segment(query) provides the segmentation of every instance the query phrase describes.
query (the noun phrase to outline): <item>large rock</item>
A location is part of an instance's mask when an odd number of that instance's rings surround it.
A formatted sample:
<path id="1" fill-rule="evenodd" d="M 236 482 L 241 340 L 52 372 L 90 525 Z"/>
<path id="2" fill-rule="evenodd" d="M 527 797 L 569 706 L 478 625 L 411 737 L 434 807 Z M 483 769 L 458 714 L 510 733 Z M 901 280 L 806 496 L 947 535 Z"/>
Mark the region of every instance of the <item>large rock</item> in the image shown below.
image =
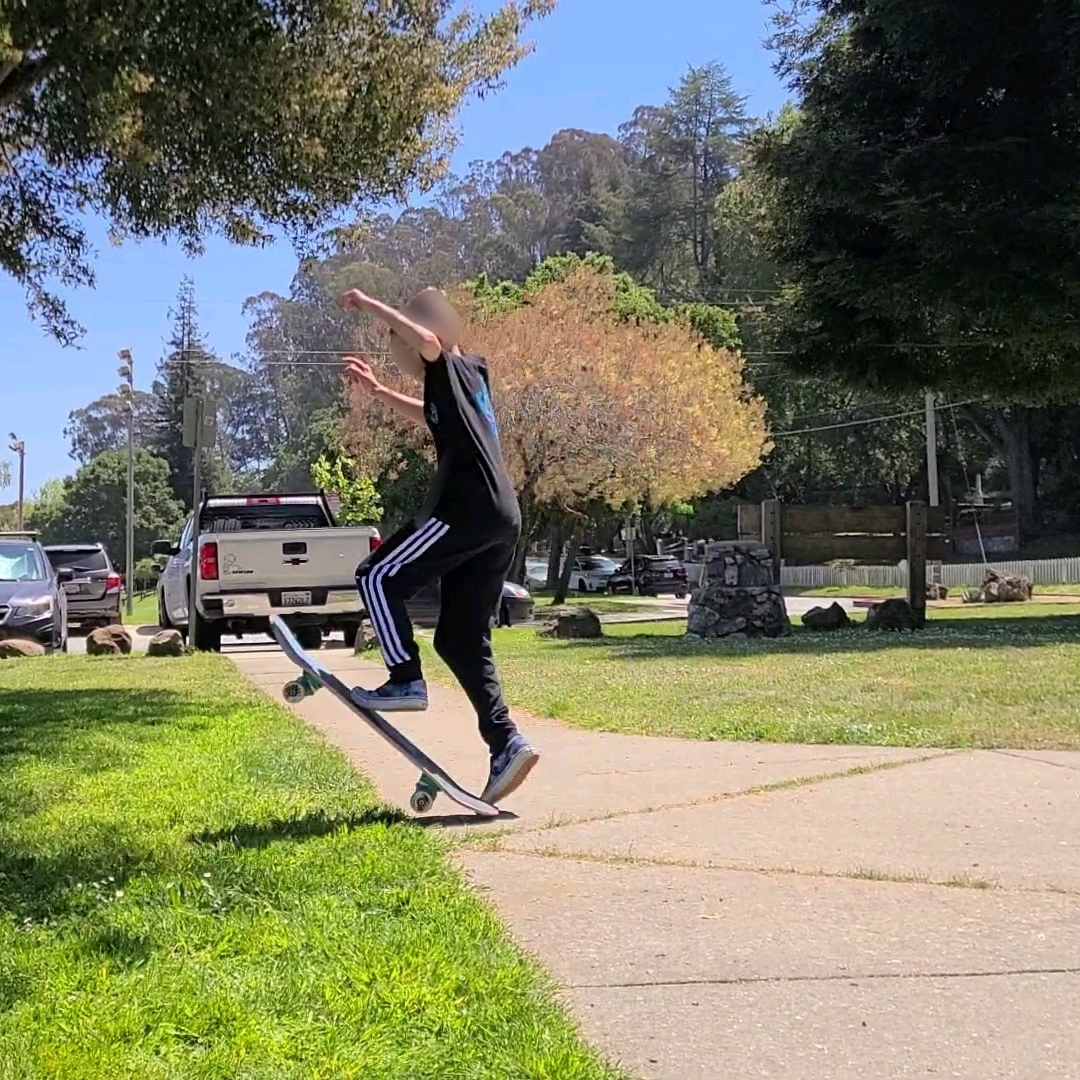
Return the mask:
<path id="1" fill-rule="evenodd" d="M 86 651 L 88 655 L 125 655 L 130 654 L 132 647 L 132 639 L 130 634 L 123 625 L 112 625 L 96 628 L 89 633 L 86 640 Z"/>
<path id="2" fill-rule="evenodd" d="M 928 583 L 927 587 L 926 596 L 927 600 L 932 601 L 943 601 L 947 599 L 949 590 L 946 586 L 936 583 Z"/>
<path id="3" fill-rule="evenodd" d="M 590 607 L 555 607 L 541 614 L 543 625 L 538 632 L 538 636 L 559 639 L 594 639 L 603 637 L 602 625 L 596 613 Z"/>
<path id="4" fill-rule="evenodd" d="M 1028 577 L 1001 574 L 989 569 L 978 591 L 978 602 L 989 603 L 1025 602 L 1032 600 L 1033 584 Z"/>
<path id="5" fill-rule="evenodd" d="M 838 602 L 834 602 L 827 608 L 818 606 L 811 609 L 802 616 L 802 624 L 806 627 L 813 630 L 833 630 L 847 628 L 852 625 L 846 610 Z"/>
<path id="6" fill-rule="evenodd" d="M 865 624 L 867 629 L 891 631 L 912 630 L 917 628 L 915 616 L 907 600 L 900 598 L 891 598 L 880 603 L 871 605 L 867 612 Z"/>
<path id="7" fill-rule="evenodd" d="M 46 650 L 40 643 L 26 638 L 8 638 L 0 640 L 0 659 L 27 657 L 36 657 L 45 655 Z"/>
<path id="8" fill-rule="evenodd" d="M 184 654 L 184 642 L 181 633 L 174 629 L 167 629 L 159 632 L 152 637 L 147 646 L 147 654 L 152 657 L 177 657 Z"/>
<path id="9" fill-rule="evenodd" d="M 743 542 L 714 542 L 707 546 L 702 585 L 691 593 L 686 634 L 701 639 L 732 639 L 785 636 L 792 631 L 783 596 L 775 572 L 771 553 L 765 545 Z"/>

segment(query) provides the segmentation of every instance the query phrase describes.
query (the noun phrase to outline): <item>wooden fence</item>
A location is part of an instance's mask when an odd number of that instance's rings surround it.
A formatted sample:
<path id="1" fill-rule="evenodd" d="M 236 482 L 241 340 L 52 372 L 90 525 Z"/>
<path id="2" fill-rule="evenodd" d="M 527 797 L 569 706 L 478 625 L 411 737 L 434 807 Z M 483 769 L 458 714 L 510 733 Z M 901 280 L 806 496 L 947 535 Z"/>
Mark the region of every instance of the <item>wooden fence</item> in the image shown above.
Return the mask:
<path id="1" fill-rule="evenodd" d="M 921 625 L 925 617 L 928 561 L 939 561 L 945 557 L 948 543 L 945 510 L 919 502 L 910 502 L 906 506 L 861 507 L 783 505 L 776 499 L 757 505 L 740 505 L 738 509 L 738 535 L 741 540 L 762 542 L 770 548 L 777 565 L 828 563 L 835 560 L 853 560 L 860 563 L 896 564 L 906 560 L 908 600 L 917 621 Z"/>

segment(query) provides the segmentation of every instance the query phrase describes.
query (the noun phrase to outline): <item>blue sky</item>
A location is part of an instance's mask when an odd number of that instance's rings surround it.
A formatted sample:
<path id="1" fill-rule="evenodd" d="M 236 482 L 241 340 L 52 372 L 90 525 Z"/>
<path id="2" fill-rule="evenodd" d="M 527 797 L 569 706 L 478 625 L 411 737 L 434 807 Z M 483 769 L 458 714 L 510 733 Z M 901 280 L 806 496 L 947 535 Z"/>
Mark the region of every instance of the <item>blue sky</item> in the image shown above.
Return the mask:
<path id="1" fill-rule="evenodd" d="M 32 493 L 46 480 L 74 470 L 62 432 L 69 412 L 116 387 L 116 349 L 130 347 L 136 356 L 136 386 L 147 390 L 169 330 L 168 311 L 185 272 L 195 279 L 202 328 L 211 347 L 224 359 L 243 349 L 247 324 L 241 310 L 245 298 L 265 290 L 287 291 L 297 261 L 285 243 L 260 251 L 236 248 L 216 239 L 208 243 L 205 256 L 191 262 L 173 245 L 147 244 L 110 247 L 101 221 L 89 223 L 96 250 L 97 288 L 70 293 L 70 310 L 87 330 L 78 349 L 60 347 L 27 317 L 23 293 L 10 279 L 0 275 L 0 371 L 3 375 L 0 399 L 0 459 L 5 455 L 9 430 L 27 442 L 27 489 Z M 664 0 L 561 0 L 556 12 L 530 30 L 537 50 L 509 74 L 505 88 L 485 101 L 469 103 L 460 118 L 462 138 L 452 166 L 460 171 L 470 160 L 494 158 L 508 149 L 543 145 L 557 129 L 572 127 L 613 133 L 639 103 L 660 103 L 688 66 L 719 60 L 726 65 L 752 116 L 777 111 L 786 97 L 763 46 L 769 12 L 759 0 Z M 13 487 L 0 494 L 0 502 L 14 499 Z"/>

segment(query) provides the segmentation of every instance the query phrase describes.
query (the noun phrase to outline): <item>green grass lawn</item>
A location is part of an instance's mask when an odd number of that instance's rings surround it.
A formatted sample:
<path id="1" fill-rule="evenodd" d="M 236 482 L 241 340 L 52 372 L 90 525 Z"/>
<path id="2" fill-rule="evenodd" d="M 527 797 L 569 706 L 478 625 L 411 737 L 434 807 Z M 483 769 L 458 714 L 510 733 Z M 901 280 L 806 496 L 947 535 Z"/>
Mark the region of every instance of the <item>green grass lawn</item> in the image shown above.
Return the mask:
<path id="1" fill-rule="evenodd" d="M 650 610 L 650 605 L 642 602 L 640 597 L 622 594 L 616 595 L 570 593 L 565 603 L 572 606 L 589 606 L 598 614 L 623 613 Z M 539 590 L 531 593 L 535 602 L 535 609 L 538 615 L 542 614 L 544 608 L 551 605 L 554 593 L 547 590 Z"/>
<path id="2" fill-rule="evenodd" d="M 0 664 L 0 1076 L 7 1080 L 203 1078 L 218 1080 L 429 1080 L 612 1080 L 620 1075 L 582 1046 L 542 975 L 507 942 L 496 919 L 451 870 L 438 839 L 380 807 L 368 783 L 288 713 L 240 681 L 227 659 L 202 655 L 173 660 L 53 657 Z"/>
<path id="3" fill-rule="evenodd" d="M 144 596 L 136 596 L 133 608 L 133 614 L 129 617 L 126 613 L 126 606 L 123 610 L 123 620 L 125 624 L 137 626 L 144 625 L 157 625 L 158 617 L 157 597 L 155 592 Z"/>
<path id="4" fill-rule="evenodd" d="M 560 642 L 540 639 L 528 628 L 499 631 L 496 655 L 511 703 L 536 714 L 591 729 L 696 738 L 943 747 L 1080 748 L 1080 605 L 1047 606 L 1030 604 L 931 611 L 928 628 L 915 634 L 872 633 L 860 627 L 830 634 L 815 634 L 800 628 L 784 640 L 722 644 L 687 642 L 683 623 L 608 625 L 600 641 Z M 425 662 L 434 678 L 450 680 L 425 641 Z"/>

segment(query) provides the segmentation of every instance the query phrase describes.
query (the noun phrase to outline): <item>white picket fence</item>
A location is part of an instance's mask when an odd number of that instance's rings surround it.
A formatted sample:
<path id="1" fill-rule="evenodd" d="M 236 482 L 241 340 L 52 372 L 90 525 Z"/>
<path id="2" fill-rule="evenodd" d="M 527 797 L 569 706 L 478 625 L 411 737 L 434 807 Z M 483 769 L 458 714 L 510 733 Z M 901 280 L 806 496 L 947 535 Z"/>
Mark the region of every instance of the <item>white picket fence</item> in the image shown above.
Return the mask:
<path id="1" fill-rule="evenodd" d="M 927 581 L 937 580 L 946 587 L 972 587 L 980 585 L 989 568 L 1000 573 L 1027 577 L 1036 585 L 1080 584 L 1080 558 L 1058 559 L 1013 561 L 990 561 L 986 563 L 942 564 L 939 568 L 927 567 Z M 907 567 L 902 564 L 895 566 L 861 566 L 848 569 L 835 569 L 825 566 L 781 567 L 781 584 L 799 587 L 874 586 L 904 588 L 907 583 Z"/>
<path id="2" fill-rule="evenodd" d="M 1009 561 L 990 561 L 986 563 L 942 564 L 939 568 L 927 567 L 927 581 L 935 580 L 950 588 L 979 586 L 990 568 L 1000 573 L 1027 577 L 1036 585 L 1080 584 L 1080 557 L 1060 559 Z M 825 566 L 781 566 L 781 584 L 800 588 L 843 587 L 868 587 L 907 588 L 907 569 L 905 563 L 894 566 L 859 566 L 843 570 Z M 686 563 L 691 585 L 700 584 L 703 567 L 701 563 Z"/>

